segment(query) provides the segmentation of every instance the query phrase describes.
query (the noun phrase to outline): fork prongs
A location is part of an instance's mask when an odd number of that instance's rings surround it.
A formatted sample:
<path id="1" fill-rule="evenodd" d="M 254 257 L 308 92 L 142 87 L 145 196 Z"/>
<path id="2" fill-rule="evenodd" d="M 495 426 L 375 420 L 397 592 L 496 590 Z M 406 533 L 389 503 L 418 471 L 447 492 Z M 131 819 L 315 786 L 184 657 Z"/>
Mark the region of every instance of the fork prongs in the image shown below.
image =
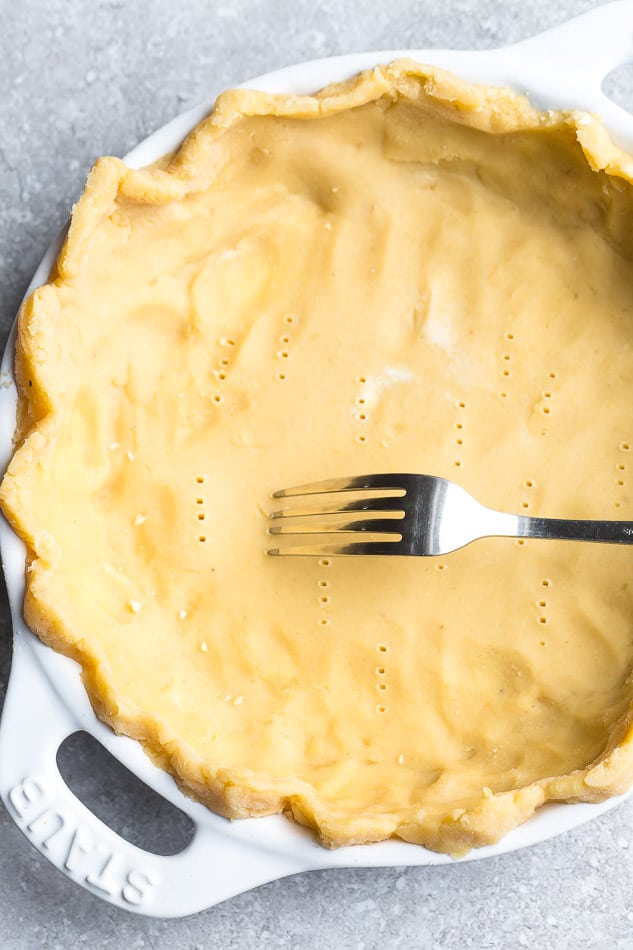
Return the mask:
<path id="1" fill-rule="evenodd" d="M 293 543 L 287 546 L 268 550 L 269 555 L 311 555 L 315 556 L 336 555 L 395 553 L 394 546 L 403 539 L 399 523 L 405 516 L 402 500 L 407 491 L 399 482 L 398 476 L 390 475 L 375 475 L 333 479 L 306 484 L 275 492 L 274 498 L 306 498 L 306 503 L 300 506 L 273 511 L 269 517 L 276 522 L 268 530 L 268 534 L 289 536 Z M 351 492 L 362 495 L 337 506 L 336 499 L 331 498 L 325 504 L 317 498 L 312 506 L 307 500 L 310 496 L 331 495 Z"/>
<path id="2" fill-rule="evenodd" d="M 281 519 L 285 520 L 320 515 L 334 515 L 353 512 L 366 513 L 372 513 L 376 516 L 382 514 L 396 518 L 403 516 L 403 495 L 381 495 L 372 497 L 364 497 L 347 501 L 341 505 L 336 505 L 333 499 L 320 506 L 318 500 L 312 504 L 300 505 L 274 510 L 268 515 L 272 520 Z"/>

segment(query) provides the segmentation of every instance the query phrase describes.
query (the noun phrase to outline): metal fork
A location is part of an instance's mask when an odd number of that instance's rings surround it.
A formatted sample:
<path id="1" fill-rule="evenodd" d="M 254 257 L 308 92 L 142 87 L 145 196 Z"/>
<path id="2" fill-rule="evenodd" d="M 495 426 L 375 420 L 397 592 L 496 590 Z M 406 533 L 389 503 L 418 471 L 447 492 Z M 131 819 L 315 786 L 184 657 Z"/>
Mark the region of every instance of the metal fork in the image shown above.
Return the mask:
<path id="1" fill-rule="evenodd" d="M 268 555 L 402 555 L 429 556 L 446 554 L 482 537 L 499 536 L 522 538 L 540 538 L 633 544 L 633 522 L 559 519 L 507 514 L 484 507 L 461 487 L 443 478 L 428 475 L 388 473 L 331 479 L 276 491 L 272 497 L 297 499 L 298 505 L 274 511 L 269 515 L 273 523 L 267 531 L 271 535 L 288 537 L 291 543 L 268 550 Z"/>

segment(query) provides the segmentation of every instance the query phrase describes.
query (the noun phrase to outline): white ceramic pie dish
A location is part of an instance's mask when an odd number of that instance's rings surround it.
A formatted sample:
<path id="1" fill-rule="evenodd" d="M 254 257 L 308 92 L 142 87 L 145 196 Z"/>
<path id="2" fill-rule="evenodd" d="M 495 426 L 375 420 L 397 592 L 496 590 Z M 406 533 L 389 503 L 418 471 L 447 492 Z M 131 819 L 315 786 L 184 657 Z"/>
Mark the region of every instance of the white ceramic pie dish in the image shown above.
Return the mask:
<path id="1" fill-rule="evenodd" d="M 0 795 L 16 824 L 38 850 L 70 878 L 110 902 L 133 911 L 159 917 L 176 917 L 194 913 L 264 882 L 313 868 L 448 864 L 451 858 L 399 840 L 328 851 L 316 845 L 310 833 L 279 816 L 230 822 L 182 795 L 169 775 L 153 765 L 136 741 L 117 736 L 95 717 L 81 682 L 78 665 L 43 645 L 26 627 L 23 616 L 25 549 L 5 521 L 0 521 L 0 544 L 14 627 L 13 663 L 0 730 Z M 633 117 L 605 97 L 600 89 L 607 72 L 633 58 L 633 0 L 620 0 L 595 9 L 563 25 L 519 44 L 493 51 L 397 50 L 356 54 L 300 64 L 251 80 L 243 85 L 272 92 L 309 93 L 365 69 L 403 56 L 447 69 L 469 81 L 508 87 L 527 94 L 538 108 L 582 109 L 599 115 L 618 144 L 633 153 Z M 128 843 L 92 814 L 70 791 L 57 769 L 56 755 L 62 740 L 78 730 L 88 731 L 145 783 L 187 813 L 197 825 L 193 842 L 177 856 L 155 856 Z M 548 805 L 496 845 L 473 851 L 465 860 L 489 857 L 537 843 L 581 824 L 615 806 L 622 798 L 613 798 L 600 804 Z M 170 122 L 134 149 L 125 159 L 131 166 L 140 167 L 175 149 L 188 131 L 211 110 L 212 100 Z M 3 358 L 0 380 L 0 459 L 3 469 L 11 458 L 17 396 L 13 378 L 14 327 Z M 49 248 L 32 281 L 29 291 L 45 281 L 59 249 L 61 237 Z"/>

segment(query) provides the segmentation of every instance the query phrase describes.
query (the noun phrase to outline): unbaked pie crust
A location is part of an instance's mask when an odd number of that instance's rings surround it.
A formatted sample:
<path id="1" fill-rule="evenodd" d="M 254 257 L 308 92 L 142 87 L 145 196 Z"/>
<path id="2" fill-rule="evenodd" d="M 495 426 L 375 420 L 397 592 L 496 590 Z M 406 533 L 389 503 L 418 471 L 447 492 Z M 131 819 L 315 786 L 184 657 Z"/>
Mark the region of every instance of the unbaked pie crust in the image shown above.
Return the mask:
<path id="1" fill-rule="evenodd" d="M 28 549 L 25 619 L 44 642 L 79 661 L 94 709 L 115 731 L 135 737 L 189 794 L 232 819 L 284 811 L 332 846 L 399 837 L 454 854 L 495 841 L 548 800 L 595 801 L 624 790 L 632 780 L 631 717 L 633 646 L 632 551 L 627 547 L 488 539 L 442 559 L 272 559 L 264 554 L 272 490 L 294 483 L 374 471 L 429 472 L 456 480 L 492 508 L 559 517 L 633 518 L 633 271 L 632 160 L 615 148 L 597 121 L 582 113 L 540 113 L 509 91 L 470 86 L 443 72 L 402 60 L 311 96 L 227 92 L 174 156 L 149 169 L 132 170 L 113 157 L 98 160 L 73 214 L 70 232 L 51 279 L 28 299 L 20 312 L 16 364 L 19 404 L 16 450 L 1 487 L 2 508 Z"/>

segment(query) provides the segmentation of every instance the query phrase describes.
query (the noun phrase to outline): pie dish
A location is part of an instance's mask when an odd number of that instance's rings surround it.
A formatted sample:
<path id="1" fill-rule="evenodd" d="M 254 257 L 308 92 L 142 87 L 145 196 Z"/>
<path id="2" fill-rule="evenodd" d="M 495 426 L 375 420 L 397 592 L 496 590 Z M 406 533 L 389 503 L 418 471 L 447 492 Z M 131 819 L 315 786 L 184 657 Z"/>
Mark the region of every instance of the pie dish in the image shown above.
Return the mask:
<path id="1" fill-rule="evenodd" d="M 180 794 L 167 774 L 145 757 L 139 744 L 114 733 L 93 715 L 74 662 L 43 645 L 24 625 L 22 613 L 25 546 L 5 524 L 0 522 L 3 563 L 12 610 L 15 635 L 13 664 L 0 733 L 0 794 L 16 824 L 43 855 L 77 883 L 118 906 L 159 917 L 189 914 L 265 881 L 310 868 L 399 865 L 442 865 L 451 858 L 395 839 L 370 846 L 329 850 L 314 848 L 309 834 L 279 816 L 230 823 Z M 478 83 L 529 90 L 531 100 L 542 108 L 583 109 L 601 115 L 618 142 L 630 151 L 633 147 L 633 132 L 630 116 L 604 96 L 599 85 L 608 71 L 631 56 L 630 43 L 622 21 L 632 15 L 633 4 L 621 2 L 601 7 L 544 34 L 511 47 L 482 53 L 436 50 L 360 54 L 299 65 L 249 82 L 250 88 L 301 95 L 403 55 L 447 68 Z M 54 761 L 60 741 L 79 727 L 87 730 L 149 785 L 190 815 L 197 826 L 192 845 L 179 855 L 162 857 L 143 851 L 115 834 L 86 809 L 64 784 Z M 496 844 L 471 851 L 465 860 L 499 854 L 537 842 L 575 827 L 616 805 L 618 797 L 599 802 L 546 806 Z M 144 166 L 177 149 L 184 135 L 199 122 L 211 106 L 211 101 L 169 123 L 125 158 L 132 167 Z M 4 457 L 8 463 L 16 409 L 12 364 L 14 333 L 3 359 L 0 402 Z M 33 289 L 46 280 L 61 245 L 58 241 L 49 250 L 31 283 Z M 125 887 L 126 873 L 144 878 L 143 889 Z M 79 834 L 84 845 L 81 862 L 73 856 L 74 842 Z"/>

